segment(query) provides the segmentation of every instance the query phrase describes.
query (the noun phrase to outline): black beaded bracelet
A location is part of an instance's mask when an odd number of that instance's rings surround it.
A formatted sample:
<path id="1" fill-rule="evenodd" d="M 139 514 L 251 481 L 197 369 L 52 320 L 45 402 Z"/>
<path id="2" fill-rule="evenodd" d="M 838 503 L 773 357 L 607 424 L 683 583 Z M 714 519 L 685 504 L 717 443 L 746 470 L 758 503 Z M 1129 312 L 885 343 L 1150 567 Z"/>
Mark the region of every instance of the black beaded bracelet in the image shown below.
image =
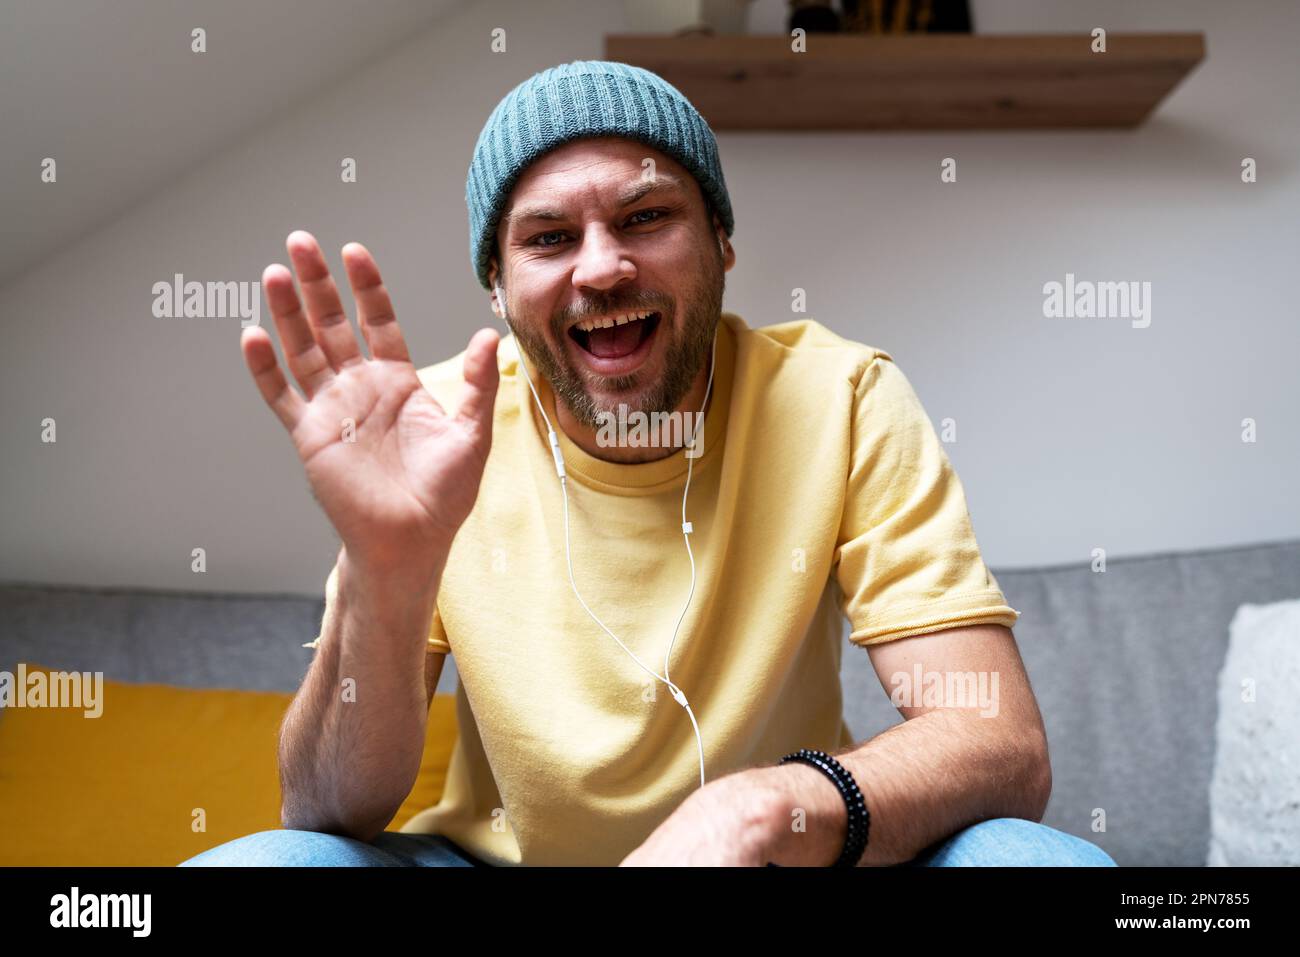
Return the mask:
<path id="1" fill-rule="evenodd" d="M 833 757 L 824 751 L 805 748 L 781 758 L 779 764 L 797 761 L 816 767 L 829 777 L 838 787 L 847 807 L 847 828 L 844 846 L 839 857 L 832 866 L 856 866 L 867 846 L 870 818 L 863 795 L 851 773 Z"/>

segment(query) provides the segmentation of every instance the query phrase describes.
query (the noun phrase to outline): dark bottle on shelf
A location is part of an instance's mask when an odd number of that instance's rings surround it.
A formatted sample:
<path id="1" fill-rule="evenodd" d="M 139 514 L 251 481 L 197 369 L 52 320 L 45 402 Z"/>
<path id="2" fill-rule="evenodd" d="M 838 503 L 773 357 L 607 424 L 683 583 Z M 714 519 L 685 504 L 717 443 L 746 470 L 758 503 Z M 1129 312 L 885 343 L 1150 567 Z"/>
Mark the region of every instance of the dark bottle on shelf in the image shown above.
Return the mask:
<path id="1" fill-rule="evenodd" d="M 790 15 L 788 19 L 788 31 L 801 28 L 807 33 L 833 33 L 840 32 L 841 26 L 840 15 L 832 6 L 830 0 L 790 0 Z"/>

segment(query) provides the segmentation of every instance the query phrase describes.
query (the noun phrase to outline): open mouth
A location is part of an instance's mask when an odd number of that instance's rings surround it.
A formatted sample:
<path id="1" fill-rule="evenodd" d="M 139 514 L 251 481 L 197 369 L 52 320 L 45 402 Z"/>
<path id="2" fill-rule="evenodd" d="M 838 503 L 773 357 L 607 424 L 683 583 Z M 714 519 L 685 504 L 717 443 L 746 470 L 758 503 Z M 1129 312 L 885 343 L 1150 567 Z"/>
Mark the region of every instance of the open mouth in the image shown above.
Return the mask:
<path id="1" fill-rule="evenodd" d="M 610 318 L 583 321 L 569 329 L 568 335 L 579 347 L 595 359 L 610 362 L 628 358 L 639 351 L 651 339 L 662 317 L 658 311 L 642 311 L 621 316 L 618 320 Z"/>
<path id="2" fill-rule="evenodd" d="M 568 336 L 573 342 L 573 350 L 582 364 L 600 376 L 627 376 L 640 368 L 654 349 L 655 334 L 663 313 L 652 312 L 642 318 L 585 332 L 575 326 L 568 329 Z"/>

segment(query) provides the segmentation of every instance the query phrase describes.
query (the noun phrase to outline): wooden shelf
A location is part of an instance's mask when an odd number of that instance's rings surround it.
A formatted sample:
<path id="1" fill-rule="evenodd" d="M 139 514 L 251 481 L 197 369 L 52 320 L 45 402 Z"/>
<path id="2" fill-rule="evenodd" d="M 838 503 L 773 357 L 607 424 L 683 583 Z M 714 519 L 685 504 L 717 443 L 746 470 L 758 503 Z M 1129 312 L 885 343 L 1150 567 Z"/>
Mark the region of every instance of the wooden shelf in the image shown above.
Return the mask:
<path id="1" fill-rule="evenodd" d="M 1107 53 L 1092 53 L 1090 35 L 928 35 L 894 36 L 810 34 L 804 54 L 791 52 L 789 36 L 611 35 L 605 37 L 605 58 L 643 67 L 660 75 L 689 98 L 715 130 L 988 130 L 1062 128 L 1132 128 L 1142 123 L 1154 109 L 1205 56 L 1204 33 L 1107 34 Z"/>

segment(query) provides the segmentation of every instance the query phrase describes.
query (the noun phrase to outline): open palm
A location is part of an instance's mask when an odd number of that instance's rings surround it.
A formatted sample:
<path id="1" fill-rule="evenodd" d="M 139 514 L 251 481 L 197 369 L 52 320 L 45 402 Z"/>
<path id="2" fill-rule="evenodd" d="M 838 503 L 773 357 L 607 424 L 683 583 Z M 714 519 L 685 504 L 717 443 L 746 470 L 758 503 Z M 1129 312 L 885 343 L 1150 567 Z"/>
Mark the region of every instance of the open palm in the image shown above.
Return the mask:
<path id="1" fill-rule="evenodd" d="M 455 413 L 447 413 L 420 382 L 373 258 L 363 246 L 354 242 L 343 248 L 344 263 L 358 309 L 358 322 L 371 356 L 361 354 L 318 244 L 310 234 L 296 230 L 285 242 L 302 288 L 305 312 L 287 267 L 272 264 L 263 272 L 263 286 L 292 376 L 304 392 L 302 396 L 292 389 L 279 365 L 268 333 L 256 325 L 246 329 L 240 342 L 245 360 L 263 397 L 289 431 L 314 493 L 352 557 L 378 567 L 427 564 L 436 549 L 445 550 L 474 505 L 491 442 L 493 407 L 498 384 L 496 357 L 497 333 L 487 328 L 472 337 L 464 359 L 464 389 Z"/>

